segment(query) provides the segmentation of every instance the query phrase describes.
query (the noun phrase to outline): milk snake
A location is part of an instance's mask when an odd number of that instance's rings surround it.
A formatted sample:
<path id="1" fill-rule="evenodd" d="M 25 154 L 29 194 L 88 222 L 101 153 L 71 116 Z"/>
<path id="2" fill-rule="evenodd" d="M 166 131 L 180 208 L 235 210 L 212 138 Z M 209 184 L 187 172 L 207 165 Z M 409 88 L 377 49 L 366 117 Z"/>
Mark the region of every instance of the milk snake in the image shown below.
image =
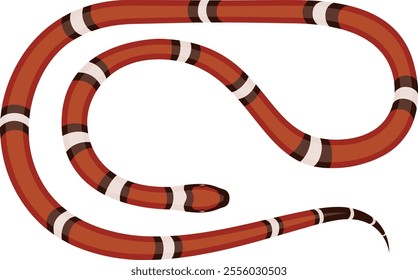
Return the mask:
<path id="1" fill-rule="evenodd" d="M 320 208 L 215 231 L 177 236 L 134 236 L 109 231 L 90 224 L 74 216 L 60 205 L 47 191 L 38 175 L 32 159 L 29 143 L 29 119 L 32 100 L 40 77 L 51 60 L 64 46 L 88 32 L 114 25 L 140 23 L 231 22 L 295 23 L 324 25 L 352 32 L 368 40 L 382 52 L 391 67 L 394 81 L 395 95 L 393 106 L 384 122 L 372 132 L 356 138 L 340 140 L 332 140 L 316 138 L 302 132 L 290 124 L 271 104 L 257 85 L 236 65 L 218 53 L 196 44 L 174 40 L 152 40 L 137 42 L 118 47 L 98 56 L 92 60 L 77 74 L 68 91 L 63 112 L 63 136 L 68 157 L 79 174 L 92 186 L 103 193 L 124 202 L 152 208 L 175 209 L 194 212 L 209 211 L 225 206 L 228 202 L 227 191 L 208 185 L 189 185 L 177 187 L 151 187 L 133 183 L 121 178 L 106 168 L 97 158 L 88 139 L 87 126 L 88 106 L 95 92 L 108 76 L 129 63 L 149 59 L 166 59 L 180 61 L 197 66 L 214 76 L 235 95 L 274 142 L 286 153 L 298 160 L 313 166 L 328 168 L 353 166 L 373 160 L 392 150 L 404 137 L 412 125 L 416 110 L 418 85 L 412 58 L 403 40 L 394 29 L 378 17 L 353 7 L 339 4 L 311 1 L 159 1 L 117 1 L 95 4 L 68 14 L 48 27 L 29 47 L 21 58 L 12 75 L 4 97 L 0 121 L 3 156 L 12 183 L 21 200 L 39 223 L 63 240 L 82 249 L 108 256 L 131 259 L 155 259 L 184 257 L 222 250 L 254 242 L 311 226 L 337 220 L 354 219 L 368 223 L 378 230 L 388 245 L 386 234 L 378 222 L 366 213 L 355 209 L 343 207 Z"/>

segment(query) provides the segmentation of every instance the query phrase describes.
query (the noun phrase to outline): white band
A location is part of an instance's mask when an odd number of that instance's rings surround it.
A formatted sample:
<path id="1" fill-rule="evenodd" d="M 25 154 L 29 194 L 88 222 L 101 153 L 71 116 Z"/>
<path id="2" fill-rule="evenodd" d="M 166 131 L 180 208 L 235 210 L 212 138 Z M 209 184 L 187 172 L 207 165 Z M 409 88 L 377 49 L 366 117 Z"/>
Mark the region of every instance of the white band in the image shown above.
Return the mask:
<path id="1" fill-rule="evenodd" d="M 369 224 L 373 226 L 376 224 L 376 221 L 373 217 L 373 221 Z"/>
<path id="2" fill-rule="evenodd" d="M 29 118 L 26 116 L 22 114 L 18 113 L 9 113 L 0 118 L 0 126 L 13 121 L 22 123 L 28 126 L 29 126 Z"/>
<path id="3" fill-rule="evenodd" d="M 271 236 L 271 237 L 278 236 L 280 231 L 280 225 L 277 220 L 273 218 L 273 219 L 266 220 L 270 223 L 272 229 Z"/>
<path id="4" fill-rule="evenodd" d="M 113 179 L 110 183 L 105 193 L 105 195 L 115 199 L 118 200 L 120 200 L 120 195 L 122 190 L 124 186 L 127 182 L 128 181 L 118 176 L 117 176 L 113 178 Z"/>
<path id="5" fill-rule="evenodd" d="M 316 212 L 317 210 L 319 216 L 319 220 L 318 224 L 322 224 L 324 221 L 324 215 L 321 209 L 316 209 Z"/>
<path id="6" fill-rule="evenodd" d="M 62 233 L 65 223 L 69 220 L 75 216 L 70 213 L 70 212 L 67 211 L 58 216 L 53 226 L 53 233 L 60 238 L 62 238 Z"/>
<path id="7" fill-rule="evenodd" d="M 83 35 L 90 32 L 90 30 L 87 26 L 84 21 L 83 14 L 83 10 L 81 9 L 75 11 L 70 14 L 70 20 L 72 28 L 78 33 L 78 34 Z"/>
<path id="8" fill-rule="evenodd" d="M 180 51 L 179 56 L 177 60 L 177 61 L 186 62 L 190 57 L 192 49 L 192 46 L 190 42 L 188 42 L 180 41 Z"/>
<path id="9" fill-rule="evenodd" d="M 354 218 L 355 212 L 354 214 L 354 209 L 353 208 L 349 208 L 350 210 L 350 215 L 348 219 L 351 220 Z"/>
<path id="10" fill-rule="evenodd" d="M 93 77 L 101 84 L 106 80 L 106 76 L 105 74 L 100 67 L 99 67 L 95 64 L 90 62 L 84 66 L 80 71 L 80 73 L 84 73 L 88 74 Z"/>
<path id="11" fill-rule="evenodd" d="M 173 194 L 173 201 L 172 205 L 170 209 L 175 210 L 183 211 L 185 210 L 184 206 L 187 198 L 187 195 L 185 191 L 184 186 L 178 186 L 174 187 L 171 187 Z"/>
<path id="12" fill-rule="evenodd" d="M 74 132 L 67 134 L 63 136 L 64 144 L 66 151 L 67 151 L 77 144 L 86 142 L 90 142 L 88 134 L 89 133 L 77 131 L 79 132 Z"/>
<path id="13" fill-rule="evenodd" d="M 239 99 L 241 99 L 245 97 L 251 93 L 254 89 L 256 85 L 249 77 L 246 81 L 240 88 L 233 92 L 234 95 Z"/>
<path id="14" fill-rule="evenodd" d="M 198 11 L 198 15 L 201 21 L 204 22 L 211 22 L 207 14 L 207 9 L 209 1 L 210 0 L 202 0 L 199 2 Z"/>
<path id="15" fill-rule="evenodd" d="M 314 166 L 317 164 L 320 159 L 322 151 L 322 143 L 320 138 L 311 137 L 309 148 L 307 153 L 301 162 Z"/>

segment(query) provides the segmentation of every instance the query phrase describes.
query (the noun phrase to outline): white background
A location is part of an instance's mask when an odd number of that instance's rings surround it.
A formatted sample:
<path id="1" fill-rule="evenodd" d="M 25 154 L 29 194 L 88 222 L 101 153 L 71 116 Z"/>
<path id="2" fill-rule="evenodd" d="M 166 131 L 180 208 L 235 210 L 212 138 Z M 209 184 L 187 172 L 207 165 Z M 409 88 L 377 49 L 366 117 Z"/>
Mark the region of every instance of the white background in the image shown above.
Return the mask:
<path id="1" fill-rule="evenodd" d="M 115 173 L 132 181 L 155 185 L 177 185 L 191 183 L 207 183 L 227 189 L 231 197 L 230 204 L 221 210 L 204 214 L 193 214 L 137 208 L 105 197 L 88 186 L 74 171 L 65 154 L 61 137 L 61 108 L 67 88 L 72 78 L 87 61 L 105 50 L 130 41 L 155 38 L 172 38 L 194 42 L 211 48 L 228 57 L 247 72 L 284 116 L 302 131 L 323 138 L 342 138 L 359 136 L 377 127 L 385 118 L 391 107 L 393 98 L 393 82 L 389 66 L 381 53 L 366 40 L 341 30 L 317 26 L 278 24 L 164 24 L 114 27 L 87 34 L 70 44 L 55 57 L 43 76 L 34 99 L 31 115 L 31 146 L 35 164 L 45 185 L 58 202 L 75 215 L 89 222 L 110 230 L 139 235 L 178 235 L 228 227 L 319 207 L 346 206 L 360 209 L 374 216 L 386 230 L 391 246 L 390 254 L 379 233 L 367 224 L 354 221 L 341 221 L 318 226 L 257 243 L 216 253 L 182 259 L 159 261 L 133 261 L 100 256 L 74 247 L 58 239 L 38 224 L 19 200 L 8 178 L 3 161 L 0 165 L 0 205 L 2 224 L 0 234 L 0 279 L 133 279 L 129 272 L 134 267 L 183 268 L 213 268 L 222 272 L 224 266 L 287 266 L 289 274 L 282 279 L 414 279 L 418 250 L 416 216 L 416 174 L 418 130 L 415 124 L 401 144 L 384 157 L 360 166 L 333 170 L 313 168 L 296 161 L 279 149 L 260 128 L 244 108 L 222 84 L 205 72 L 189 65 L 167 61 L 148 61 L 125 67 L 107 80 L 93 100 L 89 117 L 91 140 L 101 160 Z M 22 53 L 42 30 L 58 18 L 93 1 L 44 1 L 6 1 L 1 8 L 0 96 L 4 93 L 9 78 Z M 418 48 L 416 34 L 418 4 L 414 1 L 364 1 L 348 0 L 341 3 L 358 7 L 378 15 L 392 25 L 406 41 L 414 58 L 418 62 Z"/>

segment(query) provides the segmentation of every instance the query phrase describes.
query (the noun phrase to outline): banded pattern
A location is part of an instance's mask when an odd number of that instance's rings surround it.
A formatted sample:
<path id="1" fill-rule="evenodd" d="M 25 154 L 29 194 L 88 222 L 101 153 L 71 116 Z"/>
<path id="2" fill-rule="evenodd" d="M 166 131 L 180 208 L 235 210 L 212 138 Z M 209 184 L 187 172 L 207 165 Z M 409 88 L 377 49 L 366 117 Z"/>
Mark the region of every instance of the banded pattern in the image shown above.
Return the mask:
<path id="1" fill-rule="evenodd" d="M 225 57 L 214 51 L 202 46 L 188 42 L 173 40 L 146 40 L 122 45 L 106 52 L 92 59 L 75 77 L 68 90 L 64 104 L 62 120 L 62 129 L 64 144 L 67 154 L 75 169 L 83 179 L 100 192 L 115 199 L 125 202 L 148 207 L 195 212 L 204 212 L 216 210 L 227 205 L 229 198 L 228 192 L 213 186 L 200 184 L 159 188 L 160 195 L 156 197 L 157 187 L 146 186 L 130 182 L 116 175 L 103 165 L 95 153 L 89 140 L 87 121 L 90 103 L 93 97 L 105 79 L 128 63 L 132 63 L 147 59 L 168 59 L 191 64 L 213 74 L 232 91 L 243 104 L 249 104 L 261 91 L 241 69 Z M 226 80 L 224 73 L 233 69 L 235 74 Z M 100 176 L 92 174 L 98 170 L 102 171 Z M 131 57 L 133 53 L 136 57 Z"/>
<path id="2" fill-rule="evenodd" d="M 409 50 L 400 36 L 392 27 L 378 17 L 354 7 L 315 1 L 175 1 L 158 0 L 154 1 L 116 1 L 96 4 L 71 13 L 51 25 L 34 40 L 20 60 L 10 80 L 4 97 L 0 122 L 3 156 L 13 185 L 20 198 L 31 213 L 44 227 L 74 246 L 103 255 L 132 259 L 154 259 L 184 257 L 222 250 L 246 244 L 334 220 L 351 219 L 363 221 L 376 228 L 387 242 L 386 235 L 379 223 L 362 211 L 341 207 L 315 209 L 216 231 L 174 236 L 157 237 L 149 236 L 133 236 L 109 231 L 95 226 L 75 217 L 62 207 L 48 192 L 39 177 L 33 162 L 29 147 L 29 114 L 33 98 L 39 79 L 52 58 L 68 43 L 90 31 L 120 24 L 197 22 L 249 22 L 315 24 L 328 26 L 352 32 L 368 40 L 380 50 L 387 60 L 392 71 L 395 88 L 395 96 L 393 106 L 386 119 L 372 132 L 352 139 L 330 140 L 310 136 L 294 127 L 278 112 L 252 80 L 240 69 L 228 61 L 220 61 L 227 68 L 217 74 L 204 67 L 216 53 L 194 44 L 176 41 L 163 44 L 154 52 L 166 55 L 156 58 L 182 61 L 204 69 L 217 78 L 232 91 L 268 135 L 282 150 L 301 162 L 320 167 L 346 167 L 368 162 L 386 154 L 399 144 L 411 127 L 416 111 L 418 89 L 416 72 Z M 64 120 L 63 132 L 68 156 L 77 170 L 87 170 L 86 165 L 98 167 L 86 180 L 100 191 L 112 197 L 129 203 L 134 184 L 112 173 L 97 160 L 88 137 L 87 124 L 83 119 Z M 202 185 L 187 185 L 175 188 L 148 188 L 150 194 L 138 193 L 138 197 L 149 196 L 148 204 L 144 206 L 167 209 L 191 206 L 195 210 L 195 190 Z M 86 88 L 86 100 L 91 99 L 93 94 L 112 72 L 111 66 L 101 58 L 92 61 L 79 73 L 70 88 Z M 188 202 L 190 188 L 193 193 L 193 203 Z M 64 109 L 63 116 L 70 116 Z"/>
<path id="3" fill-rule="evenodd" d="M 392 107 L 392 111 L 403 110 L 410 113 L 413 118 L 416 113 L 418 101 L 418 96 L 417 92 L 418 90 L 417 79 L 413 77 L 407 76 L 403 76 L 395 80 L 395 95 L 394 102 Z"/>
<path id="4" fill-rule="evenodd" d="M 154 247 L 149 254 L 149 258 L 154 260 L 161 259 L 170 259 L 211 252 L 216 247 L 225 246 L 225 249 L 233 246 L 227 244 L 232 241 L 228 235 L 232 232 L 239 232 L 242 236 L 237 236 L 237 240 L 233 240 L 239 245 L 245 244 L 246 240 L 250 238 L 255 241 L 267 239 L 312 226 L 339 220 L 358 220 L 369 224 L 375 228 L 381 235 L 389 248 L 388 240 L 382 227 L 374 218 L 363 212 L 352 208 L 335 207 L 315 209 L 273 218 L 231 228 L 227 229 L 197 234 L 176 236 L 158 236 L 152 237 Z M 70 231 L 83 227 L 85 222 L 74 216 L 63 208 L 60 207 L 53 210 L 48 216 L 47 227 L 53 234 L 65 241 L 71 243 L 71 239 L 75 234 Z M 129 238 L 133 239 L 137 237 L 130 236 Z"/>
<path id="5" fill-rule="evenodd" d="M 12 105 L 8 106 L 4 106 L 1 112 L 0 125 L 0 135 L 2 135 L 9 131 L 17 130 L 22 131 L 27 134 L 29 133 L 29 119 L 30 111 L 28 108 L 18 105 Z"/>
<path id="6" fill-rule="evenodd" d="M 58 207 L 58 208 L 51 212 L 47 220 L 47 229 L 55 235 L 60 238 L 69 243 L 69 239 L 68 241 L 70 231 L 73 225 L 80 220 L 80 219 L 76 217 L 67 211 L 62 207 Z"/>
<path id="7" fill-rule="evenodd" d="M 188 14 L 192 22 L 203 22 L 207 23 L 212 22 L 218 22 L 222 21 L 218 18 L 217 13 L 217 6 L 219 5 L 220 1 L 200 0 L 202 1 L 190 1 L 188 9 Z"/>
<path id="8" fill-rule="evenodd" d="M 305 6 L 303 13 L 304 18 L 306 23 L 313 24 L 322 25 L 331 27 L 340 28 L 339 19 L 339 12 L 346 6 L 339 4 L 326 2 L 314 1 L 309 1 Z"/>
<path id="9" fill-rule="evenodd" d="M 330 145 L 330 141 L 326 139 L 321 139 L 313 137 L 307 134 L 305 134 L 302 141 L 298 147 L 290 155 L 294 158 L 302 162 L 313 166 L 322 167 L 330 167 L 331 163 L 332 155 L 332 151 Z"/>
<path id="10" fill-rule="evenodd" d="M 165 209 L 171 209 L 190 212 L 206 212 L 218 209 L 227 205 L 229 200 L 229 194 L 224 190 L 210 185 L 200 184 L 186 185 L 174 187 L 163 187 L 147 186 L 131 182 L 116 175 L 104 166 L 95 154 L 88 136 L 87 118 L 89 106 L 94 94 L 103 82 L 114 72 L 121 61 L 116 59 L 115 64 L 109 65 L 102 56 L 93 59 L 76 75 L 64 103 L 62 132 L 64 140 L 64 144 L 68 157 L 78 172 L 91 186 L 107 196 L 123 202 L 146 207 Z M 194 65 L 200 56 L 200 46 L 185 42 L 173 41 L 170 55 L 173 60 L 182 61 Z M 128 44 L 126 50 L 133 49 L 138 52 L 132 44 Z M 108 52 L 105 58 L 118 52 Z"/>
<path id="11" fill-rule="evenodd" d="M 180 238 L 176 236 L 162 236 L 160 237 L 155 237 L 155 241 L 156 245 L 155 253 L 153 259 L 165 259 L 178 258 L 181 256 L 182 252 L 182 242 Z"/>
<path id="12" fill-rule="evenodd" d="M 62 27 L 66 35 L 72 39 L 75 39 L 85 34 L 95 30 L 99 28 L 94 22 L 91 15 L 91 5 L 86 7 L 75 11 L 62 18 Z"/>
<path id="13" fill-rule="evenodd" d="M 80 175 L 84 179 L 94 188 L 103 194 L 114 199 L 127 203 L 146 207 L 177 210 L 191 212 L 206 212 L 215 210 L 223 207 L 227 205 L 229 201 L 229 195 L 225 190 L 206 184 L 193 184 L 170 187 L 159 187 L 143 185 L 131 182 L 118 176 L 104 166 L 95 153 L 90 142 L 88 133 L 87 120 L 88 108 L 95 91 L 98 89 L 103 80 L 96 79 L 97 76 L 104 77 L 104 73 L 110 70 L 106 70 L 101 73 L 95 73 L 95 75 L 86 74 L 87 71 L 78 73 L 74 80 L 64 103 L 62 134 L 67 155 L 76 170 Z M 94 69 L 93 63 L 98 63 L 101 65 L 106 65 L 98 58 L 94 58 L 84 69 Z M 85 94 L 86 91 L 90 92 L 90 96 Z M 100 69 L 97 66 L 95 70 Z"/>
<path id="14" fill-rule="evenodd" d="M 242 71 L 241 75 L 240 76 L 233 84 L 227 85 L 226 85 L 229 90 L 235 95 L 244 106 L 249 104 L 257 97 L 260 92 L 260 90 L 256 84 L 250 79 L 246 73 Z"/>

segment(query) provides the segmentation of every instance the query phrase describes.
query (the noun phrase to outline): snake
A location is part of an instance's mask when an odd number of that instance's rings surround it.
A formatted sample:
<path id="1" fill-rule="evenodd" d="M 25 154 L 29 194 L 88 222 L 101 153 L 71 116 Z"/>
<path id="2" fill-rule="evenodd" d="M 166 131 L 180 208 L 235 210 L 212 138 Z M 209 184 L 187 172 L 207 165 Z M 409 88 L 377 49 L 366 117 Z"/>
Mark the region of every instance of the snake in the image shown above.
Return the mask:
<path id="1" fill-rule="evenodd" d="M 57 202 L 47 190 L 38 174 L 31 154 L 29 134 L 29 125 L 31 105 L 39 81 L 46 67 L 57 53 L 68 44 L 86 33 L 111 26 L 127 24 L 182 23 L 285 23 L 321 25 L 348 31 L 366 39 L 379 49 L 389 63 L 394 81 L 394 101 L 386 119 L 374 130 L 364 135 L 348 139 L 326 139 L 314 137 L 299 130 L 290 123 L 277 111 L 254 81 L 235 64 L 221 54 L 198 44 L 171 39 L 157 39 L 134 42 L 114 48 L 94 58 L 83 67 L 70 84 L 64 103 L 62 117 L 62 131 L 66 153 L 77 173 L 90 185 L 103 194 L 126 203 L 153 208 L 179 210 L 191 212 L 206 212 L 220 209 L 228 204 L 230 195 L 224 190 L 208 184 L 194 184 L 170 187 L 150 186 L 134 183 L 120 177 L 108 169 L 98 158 L 88 137 L 87 115 L 91 100 L 102 83 L 117 70 L 131 63 L 153 59 L 161 59 L 183 62 L 202 69 L 213 76 L 230 90 L 274 143 L 294 159 L 315 167 L 326 168 L 338 168 L 358 165 L 377 159 L 386 154 L 399 144 L 409 131 L 415 117 L 418 92 L 417 79 L 413 61 L 407 46 L 395 29 L 377 16 L 357 8 L 346 5 L 317 1 L 226 1 L 195 0 L 191 1 L 131 1 L 127 0 L 97 3 L 72 12 L 54 22 L 36 38 L 21 57 L 11 77 L 4 96 L 0 121 L 1 142 L 4 160 L 12 185 L 26 208 L 41 225 L 59 238 L 72 245 L 94 253 L 117 258 L 145 260 L 179 258 L 215 252 L 263 240 L 312 226 L 339 220 L 358 220 L 371 225 L 379 232 L 389 249 L 388 239 L 381 225 L 370 215 L 360 210 L 347 207 L 324 207 L 281 216 L 228 228 L 192 234 L 161 236 L 146 236 L 123 234 L 98 227 L 75 216 Z"/>

